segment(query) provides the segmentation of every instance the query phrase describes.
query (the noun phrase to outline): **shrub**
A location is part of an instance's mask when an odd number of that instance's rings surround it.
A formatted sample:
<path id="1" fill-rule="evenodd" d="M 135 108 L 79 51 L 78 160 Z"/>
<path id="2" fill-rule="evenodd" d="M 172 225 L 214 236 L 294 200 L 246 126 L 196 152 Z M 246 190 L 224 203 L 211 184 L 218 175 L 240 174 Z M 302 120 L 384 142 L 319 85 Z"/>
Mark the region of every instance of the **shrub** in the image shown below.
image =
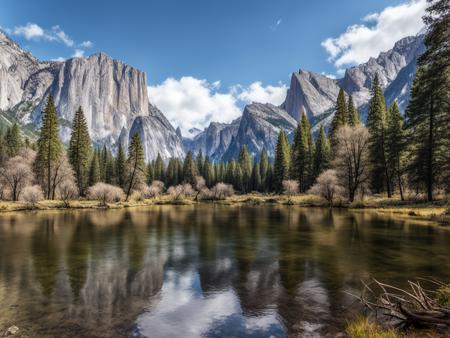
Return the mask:
<path id="1" fill-rule="evenodd" d="M 195 192 L 190 184 L 187 183 L 182 185 L 172 186 L 167 191 L 170 196 L 175 200 L 179 200 L 185 197 L 186 196 L 190 196 Z"/>
<path id="2" fill-rule="evenodd" d="M 2 180 L 2 185 L 6 186 L 10 192 L 10 196 L 13 201 L 17 201 L 20 197 L 20 195 L 25 187 L 30 184 L 33 179 L 33 175 L 31 165 L 27 159 L 21 156 L 16 156 L 11 158 L 6 162 L 4 167 L 0 171 L 0 176 Z"/>
<path id="3" fill-rule="evenodd" d="M 44 198 L 43 192 L 40 186 L 38 185 L 34 185 L 32 186 L 28 186 L 23 189 L 23 193 L 22 194 L 21 199 L 25 202 L 31 207 L 34 208 L 37 204 L 38 202 L 43 200 Z"/>
<path id="4" fill-rule="evenodd" d="M 309 191 L 309 193 L 322 197 L 327 200 L 331 206 L 335 197 L 339 196 L 343 193 L 344 189 L 339 185 L 337 176 L 335 170 L 329 170 L 325 171 L 319 175 L 313 187 Z"/>
<path id="5" fill-rule="evenodd" d="M 57 192 L 58 198 L 62 200 L 65 207 L 69 207 L 69 201 L 78 197 L 78 188 L 73 180 L 65 180 L 58 185 Z"/>
<path id="6" fill-rule="evenodd" d="M 226 184 L 222 182 L 219 182 L 211 189 L 210 194 L 212 199 L 221 200 L 234 195 L 234 189 L 232 185 L 230 184 Z"/>
<path id="7" fill-rule="evenodd" d="M 349 338 L 400 338 L 403 336 L 396 331 L 392 329 L 384 330 L 375 323 L 370 322 L 367 318 L 361 317 L 355 321 L 347 324 L 346 328 L 346 332 Z"/>
<path id="8" fill-rule="evenodd" d="M 131 195 L 129 199 L 132 201 L 142 201 L 144 200 L 144 196 L 143 192 L 136 190 L 134 190 L 131 194 Z M 144 189 L 145 191 L 145 188 Z"/>
<path id="9" fill-rule="evenodd" d="M 294 195 L 298 193 L 299 189 L 299 183 L 295 180 L 283 180 L 282 184 L 284 195 L 285 193 L 288 197 L 288 201 L 291 202 L 291 198 L 293 194 Z"/>
<path id="10" fill-rule="evenodd" d="M 156 180 L 152 182 L 153 183 L 149 186 L 145 186 L 143 190 L 143 194 L 145 198 L 154 198 L 158 196 L 163 192 L 164 188 L 164 183 L 160 181 Z"/>
<path id="11" fill-rule="evenodd" d="M 87 197 L 91 199 L 100 201 L 101 205 L 105 206 L 107 203 L 118 202 L 122 201 L 126 197 L 122 189 L 118 187 L 104 183 L 100 182 L 89 188 L 88 189 Z"/>

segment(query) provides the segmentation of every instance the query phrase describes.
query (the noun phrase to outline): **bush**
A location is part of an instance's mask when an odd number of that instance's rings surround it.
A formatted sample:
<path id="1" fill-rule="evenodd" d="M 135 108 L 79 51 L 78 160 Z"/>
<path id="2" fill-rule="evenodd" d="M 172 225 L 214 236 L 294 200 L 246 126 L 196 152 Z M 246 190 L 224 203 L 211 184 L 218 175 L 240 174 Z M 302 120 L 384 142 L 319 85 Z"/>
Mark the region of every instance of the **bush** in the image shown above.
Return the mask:
<path id="1" fill-rule="evenodd" d="M 57 189 L 57 194 L 58 198 L 62 200 L 64 205 L 64 206 L 68 207 L 69 205 L 69 201 L 78 197 L 78 188 L 73 180 L 64 180 L 64 181 L 60 183 Z"/>
<path id="2" fill-rule="evenodd" d="M 288 202 L 291 202 L 291 198 L 293 194 L 294 195 L 298 193 L 299 189 L 299 183 L 295 180 L 283 180 L 282 185 L 284 194 L 288 196 Z"/>
<path id="3" fill-rule="evenodd" d="M 32 186 L 28 186 L 23 189 L 23 193 L 22 194 L 21 199 L 25 202 L 31 207 L 34 208 L 37 204 L 38 202 L 43 200 L 44 198 L 43 192 L 40 186 L 38 185 L 34 185 Z"/>
<path id="4" fill-rule="evenodd" d="M 122 189 L 116 186 L 100 182 L 93 186 L 88 188 L 87 196 L 91 199 L 100 201 L 101 205 L 105 206 L 108 203 L 124 201 L 125 195 Z"/>
<path id="5" fill-rule="evenodd" d="M 164 183 L 160 181 L 156 180 L 152 182 L 153 183 L 149 186 L 145 186 L 143 190 L 143 194 L 145 198 L 154 198 L 158 196 L 163 192 L 164 188 Z"/>
<path id="6" fill-rule="evenodd" d="M 134 190 L 131 194 L 131 195 L 129 199 L 132 201 L 142 201 L 144 200 L 144 196 L 143 192 L 136 190 Z M 145 188 L 144 189 L 145 191 Z"/>
<path id="7" fill-rule="evenodd" d="M 330 205 L 332 205 L 333 201 L 336 196 L 340 196 L 345 190 L 339 185 L 337 176 L 335 170 L 330 170 L 325 171 L 319 175 L 313 187 L 309 191 L 309 193 L 322 197 L 327 200 Z"/>
<path id="8" fill-rule="evenodd" d="M 187 183 L 182 185 L 172 186 L 167 191 L 170 196 L 175 200 L 179 200 L 184 198 L 184 197 L 193 195 L 194 191 L 191 185 Z"/>
<path id="9" fill-rule="evenodd" d="M 230 184 L 226 184 L 222 182 L 218 182 L 211 190 L 211 198 L 218 200 L 221 200 L 234 195 L 234 189 L 232 185 Z"/>

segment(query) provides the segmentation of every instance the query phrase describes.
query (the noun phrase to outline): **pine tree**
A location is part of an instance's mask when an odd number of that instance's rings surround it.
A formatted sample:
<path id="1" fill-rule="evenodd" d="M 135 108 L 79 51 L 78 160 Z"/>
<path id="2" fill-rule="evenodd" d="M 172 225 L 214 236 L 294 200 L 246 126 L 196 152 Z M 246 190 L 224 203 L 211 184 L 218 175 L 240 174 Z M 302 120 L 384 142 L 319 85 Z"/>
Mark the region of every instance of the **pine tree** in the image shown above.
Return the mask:
<path id="1" fill-rule="evenodd" d="M 115 170 L 116 166 L 115 164 L 115 160 L 110 150 L 108 149 L 107 153 L 106 164 L 106 173 L 105 182 L 109 184 L 114 184 L 115 182 L 116 171 Z"/>
<path id="2" fill-rule="evenodd" d="M 336 141 L 335 137 L 336 133 L 339 128 L 347 123 L 347 117 L 348 113 L 346 103 L 345 93 L 343 89 L 340 88 L 337 99 L 335 109 L 335 113 L 333 118 L 331 124 L 329 132 L 329 138 L 331 143 L 333 147 L 336 145 Z"/>
<path id="3" fill-rule="evenodd" d="M 13 157 L 18 155 L 20 150 L 23 146 L 23 141 L 21 133 L 17 124 L 15 122 L 12 127 L 7 129 L 5 140 L 6 149 L 6 153 L 9 157 Z"/>
<path id="4" fill-rule="evenodd" d="M 195 176 L 197 175 L 197 171 L 196 164 L 193 159 L 193 156 L 191 151 L 189 151 L 186 156 L 183 165 L 183 182 L 192 184 L 193 186 L 195 183 Z"/>
<path id="5" fill-rule="evenodd" d="M 268 152 L 264 149 L 263 149 L 260 156 L 260 162 L 259 167 L 260 167 L 261 187 L 262 185 L 261 190 L 264 191 L 268 191 L 267 179 L 269 167 L 269 161 L 267 153 Z"/>
<path id="6" fill-rule="evenodd" d="M 214 172 L 213 168 L 211 164 L 208 156 L 205 156 L 204 162 L 201 167 L 203 170 L 203 176 L 205 180 L 206 184 L 206 186 L 210 187 L 213 185 L 214 177 Z"/>
<path id="7" fill-rule="evenodd" d="M 378 76 L 376 76 L 373 82 L 372 89 L 372 95 L 369 104 L 369 108 L 367 120 L 367 127 L 370 133 L 369 146 L 370 158 L 372 166 L 371 179 L 371 185 L 374 192 L 382 192 L 385 185 L 389 198 L 392 194 L 390 180 L 387 163 L 386 150 L 386 140 L 387 114 L 384 96 L 382 89 L 379 83 Z"/>
<path id="8" fill-rule="evenodd" d="M 87 123 L 85 119 L 83 111 L 81 107 L 79 107 L 74 116 L 72 127 L 71 137 L 69 143 L 68 154 L 69 160 L 75 173 L 75 177 L 80 195 L 84 196 L 85 189 L 88 182 L 88 176 L 90 160 L 92 156 L 92 146 Z"/>
<path id="9" fill-rule="evenodd" d="M 128 181 L 127 183 L 128 187 L 126 193 L 126 200 L 128 200 L 133 188 L 135 188 L 144 181 L 145 177 L 145 171 L 146 169 L 144 161 L 144 152 L 142 144 L 141 139 L 137 132 L 132 135 L 128 149 L 127 168 L 129 173 L 128 176 Z"/>
<path id="10" fill-rule="evenodd" d="M 38 180 L 42 185 L 46 195 L 47 199 L 54 198 L 55 193 L 52 189 L 51 178 L 53 167 L 60 157 L 62 153 L 62 144 L 59 137 L 59 131 L 58 116 L 54 102 L 53 97 L 49 95 L 46 106 L 43 113 L 42 120 L 42 126 L 40 130 L 39 138 L 37 143 L 38 147 L 37 153 L 34 165 L 34 169 Z"/>
<path id="11" fill-rule="evenodd" d="M 106 172 L 107 162 L 108 152 L 106 146 L 107 145 L 103 145 L 102 149 L 100 152 L 99 157 L 100 175 L 100 181 L 102 182 L 106 182 Z"/>
<path id="12" fill-rule="evenodd" d="M 91 160 L 89 171 L 89 186 L 93 186 L 94 185 L 98 182 L 100 181 L 100 168 L 98 158 L 98 152 L 96 151 L 95 150 Z"/>
<path id="13" fill-rule="evenodd" d="M 291 178 L 299 181 L 300 191 L 303 192 L 307 189 L 312 182 L 313 172 L 313 161 L 314 149 L 311 132 L 311 127 L 304 111 L 300 122 L 295 133 L 291 156 Z"/>
<path id="14" fill-rule="evenodd" d="M 172 157 L 169 161 L 167 168 L 165 178 L 166 176 L 166 182 L 168 186 L 174 186 L 178 184 L 179 182 L 178 175 L 177 160 L 173 158 Z"/>
<path id="15" fill-rule="evenodd" d="M 248 151 L 246 145 L 242 146 L 240 150 L 238 163 L 241 169 L 242 173 L 242 190 L 247 193 L 250 189 L 251 178 L 252 168 L 252 160 L 251 156 Z"/>
<path id="16" fill-rule="evenodd" d="M 329 141 L 326 135 L 322 124 L 320 127 L 319 134 L 317 137 L 316 141 L 314 159 L 313 177 L 316 178 L 324 171 L 329 168 L 330 164 L 331 154 L 331 149 Z"/>
<path id="17" fill-rule="evenodd" d="M 410 158 L 409 173 L 417 187 L 424 187 L 429 201 L 433 200 L 435 187 L 445 183 L 450 189 L 450 121 L 449 117 L 450 105 L 450 29 L 450 6 L 448 0 L 433 1 L 427 9 L 427 15 L 423 18 L 428 28 L 425 40 L 426 50 L 419 58 L 417 64 L 418 68 L 411 92 L 411 98 L 406 113 L 406 121 Z"/>
<path id="18" fill-rule="evenodd" d="M 200 149 L 197 155 L 196 159 L 197 171 L 200 176 L 204 176 L 205 174 L 203 167 L 204 161 L 203 155 L 201 149 Z"/>
<path id="19" fill-rule="evenodd" d="M 289 178 L 290 168 L 290 149 L 287 137 L 284 131 L 282 130 L 279 132 L 275 154 L 273 179 L 274 181 L 274 189 L 278 192 L 282 192 L 282 181 Z"/>
<path id="20" fill-rule="evenodd" d="M 164 162 L 160 154 L 159 152 L 155 161 L 154 168 L 154 179 L 157 180 L 165 182 L 166 181 L 165 174 L 165 167 Z"/>
<path id="21" fill-rule="evenodd" d="M 262 189 L 261 172 L 259 163 L 255 161 L 253 166 L 251 179 L 252 185 L 252 190 L 257 191 L 261 191 Z"/>
<path id="22" fill-rule="evenodd" d="M 154 165 L 153 161 L 147 164 L 147 184 L 151 185 L 154 180 Z"/>
<path id="23" fill-rule="evenodd" d="M 125 161 L 126 161 L 125 157 L 125 153 L 123 147 L 123 146 L 120 142 L 119 144 L 116 162 L 116 169 L 117 183 L 120 187 L 124 188 L 125 187 L 126 175 L 126 165 Z"/>
<path id="24" fill-rule="evenodd" d="M 354 105 L 352 96 L 350 95 L 348 100 L 347 107 L 347 116 L 346 120 L 349 125 L 352 126 L 356 126 L 360 124 L 360 115 L 357 109 Z"/>
<path id="25" fill-rule="evenodd" d="M 405 146 L 405 139 L 404 124 L 402 116 L 396 102 L 394 102 L 389 109 L 387 129 L 386 132 L 386 144 L 387 160 L 390 174 L 389 175 L 396 183 L 399 189 L 401 200 L 404 200 L 403 192 L 402 175 L 403 168 L 402 167 L 402 159 Z"/>

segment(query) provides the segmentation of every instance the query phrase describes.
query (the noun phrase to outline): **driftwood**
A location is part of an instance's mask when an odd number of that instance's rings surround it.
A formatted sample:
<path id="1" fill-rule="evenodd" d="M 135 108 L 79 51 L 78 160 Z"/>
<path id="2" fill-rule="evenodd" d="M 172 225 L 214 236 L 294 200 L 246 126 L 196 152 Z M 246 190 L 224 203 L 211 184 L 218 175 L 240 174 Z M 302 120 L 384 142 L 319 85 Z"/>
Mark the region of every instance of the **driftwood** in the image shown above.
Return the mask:
<path id="1" fill-rule="evenodd" d="M 375 313 L 377 317 L 381 314 L 386 319 L 390 319 L 395 326 L 400 328 L 417 327 L 433 327 L 446 329 L 450 328 L 450 307 L 439 304 L 436 300 L 436 291 L 428 290 L 422 287 L 421 282 L 434 285 L 437 289 L 446 287 L 446 284 L 433 279 L 420 279 L 416 282 L 408 281 L 409 289 L 403 289 L 374 280 L 370 283 L 363 283 L 364 286 L 360 296 L 350 294 L 359 299 L 363 305 Z"/>

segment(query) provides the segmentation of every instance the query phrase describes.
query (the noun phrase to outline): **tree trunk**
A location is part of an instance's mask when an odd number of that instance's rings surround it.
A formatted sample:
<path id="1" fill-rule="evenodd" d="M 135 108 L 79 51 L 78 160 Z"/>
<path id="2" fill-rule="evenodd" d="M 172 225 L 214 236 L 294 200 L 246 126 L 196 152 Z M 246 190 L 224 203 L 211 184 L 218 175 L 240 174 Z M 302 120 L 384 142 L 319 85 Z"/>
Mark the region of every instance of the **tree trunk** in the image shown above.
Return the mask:
<path id="1" fill-rule="evenodd" d="M 427 171 L 427 195 L 428 201 L 433 201 L 433 183 L 434 179 L 433 164 L 433 149 L 434 151 L 433 142 L 433 127 L 434 111 L 433 113 L 434 106 L 433 93 L 431 97 L 430 107 L 429 126 L 428 144 L 428 148 Z"/>

